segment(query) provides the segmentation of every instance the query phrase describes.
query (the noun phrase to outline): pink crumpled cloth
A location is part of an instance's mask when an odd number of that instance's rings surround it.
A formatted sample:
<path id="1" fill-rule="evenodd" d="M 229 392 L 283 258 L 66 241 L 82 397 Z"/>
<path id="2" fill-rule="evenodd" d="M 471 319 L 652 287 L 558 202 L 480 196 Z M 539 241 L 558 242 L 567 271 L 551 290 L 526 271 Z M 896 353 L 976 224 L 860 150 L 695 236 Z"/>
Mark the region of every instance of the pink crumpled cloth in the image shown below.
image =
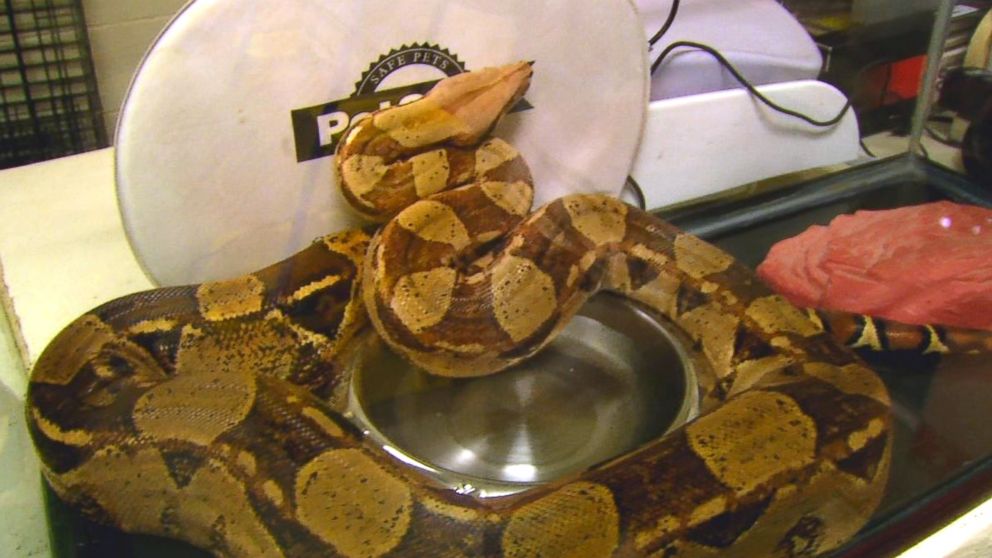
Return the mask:
<path id="1" fill-rule="evenodd" d="M 941 201 L 926 204 L 881 211 L 859 211 L 852 215 L 837 216 L 828 226 L 814 226 L 798 235 L 775 244 L 757 270 L 759 277 L 796 305 L 866 314 L 912 324 L 930 324 L 992 330 L 992 209 Z"/>

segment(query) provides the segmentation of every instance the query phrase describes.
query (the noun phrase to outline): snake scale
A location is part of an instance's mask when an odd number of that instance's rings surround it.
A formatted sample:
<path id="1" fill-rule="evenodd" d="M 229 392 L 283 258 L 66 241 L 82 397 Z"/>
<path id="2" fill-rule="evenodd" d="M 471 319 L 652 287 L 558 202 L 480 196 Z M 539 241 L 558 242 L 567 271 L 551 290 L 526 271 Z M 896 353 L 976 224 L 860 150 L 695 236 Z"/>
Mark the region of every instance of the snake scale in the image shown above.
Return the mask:
<path id="1" fill-rule="evenodd" d="M 810 556 L 837 547 L 862 527 L 884 494 L 891 449 L 890 401 L 881 379 L 824 330 L 823 323 L 777 297 L 728 254 L 642 211 L 603 195 L 570 195 L 531 212 L 531 174 L 511 145 L 488 136 L 495 123 L 528 87 L 532 67 L 522 63 L 467 73 L 442 81 L 423 99 L 376 113 L 349 130 L 335 162 L 345 196 L 361 213 L 386 223 L 373 236 L 357 229 L 329 235 L 283 261 L 240 278 L 136 293 L 107 303 L 73 321 L 51 342 L 32 371 L 27 404 L 27 419 L 47 480 L 59 496 L 91 517 L 124 530 L 182 539 L 221 556 L 507 556 Z M 671 433 L 577 475 L 510 496 L 481 499 L 438 486 L 372 444 L 343 416 L 349 375 L 344 363 L 357 333 L 371 324 L 387 343 L 411 361 L 445 376 L 466 376 L 495 372 L 539 351 L 591 294 L 601 289 L 620 293 L 681 328 L 708 362 L 712 373 L 698 379 L 705 403 L 700 416 Z"/>

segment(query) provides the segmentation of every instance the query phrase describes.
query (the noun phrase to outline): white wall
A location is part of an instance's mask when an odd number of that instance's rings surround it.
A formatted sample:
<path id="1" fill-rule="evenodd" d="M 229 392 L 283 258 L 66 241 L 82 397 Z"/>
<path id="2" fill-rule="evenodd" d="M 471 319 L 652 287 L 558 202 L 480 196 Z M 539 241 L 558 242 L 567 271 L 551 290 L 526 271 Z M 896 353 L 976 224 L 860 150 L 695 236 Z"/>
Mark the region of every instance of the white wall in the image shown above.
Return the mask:
<path id="1" fill-rule="evenodd" d="M 100 95 L 108 137 L 112 140 L 120 107 L 130 81 L 143 55 L 158 34 L 186 2 L 186 0 L 82 0 Z"/>

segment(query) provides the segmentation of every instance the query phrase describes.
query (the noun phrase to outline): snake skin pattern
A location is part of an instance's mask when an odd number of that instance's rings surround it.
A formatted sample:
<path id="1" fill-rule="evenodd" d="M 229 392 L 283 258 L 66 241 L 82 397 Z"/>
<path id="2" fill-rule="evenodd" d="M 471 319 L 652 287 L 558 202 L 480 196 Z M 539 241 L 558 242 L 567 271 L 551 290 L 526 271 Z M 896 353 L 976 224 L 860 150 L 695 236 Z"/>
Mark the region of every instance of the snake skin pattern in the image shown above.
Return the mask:
<path id="1" fill-rule="evenodd" d="M 398 556 L 564 557 L 569 556 L 812 556 L 837 547 L 863 527 L 883 495 L 891 452 L 890 400 L 881 379 L 824 330 L 823 323 L 777 297 L 728 254 L 642 211 L 601 195 L 566 196 L 532 212 L 530 176 L 520 155 L 504 141 L 487 138 L 495 123 L 529 86 L 530 65 L 516 64 L 450 77 L 419 101 L 377 113 L 348 132 L 335 161 L 346 198 L 374 219 L 389 221 L 372 236 L 357 230 L 330 235 L 282 262 L 236 279 L 136 293 L 107 303 L 73 321 L 51 342 L 32 371 L 27 407 L 30 428 L 49 485 L 88 516 L 127 531 L 177 537 L 221 556 L 341 556 L 351 558 Z M 510 496 L 482 499 L 439 486 L 368 441 L 344 416 L 351 342 L 370 323 L 389 345 L 412 361 L 440 375 L 465 376 L 496 372 L 540 350 L 589 296 L 600 289 L 620 293 L 682 329 L 708 363 L 710 372 L 699 378 L 704 403 L 701 415 L 673 432 L 580 474 Z"/>

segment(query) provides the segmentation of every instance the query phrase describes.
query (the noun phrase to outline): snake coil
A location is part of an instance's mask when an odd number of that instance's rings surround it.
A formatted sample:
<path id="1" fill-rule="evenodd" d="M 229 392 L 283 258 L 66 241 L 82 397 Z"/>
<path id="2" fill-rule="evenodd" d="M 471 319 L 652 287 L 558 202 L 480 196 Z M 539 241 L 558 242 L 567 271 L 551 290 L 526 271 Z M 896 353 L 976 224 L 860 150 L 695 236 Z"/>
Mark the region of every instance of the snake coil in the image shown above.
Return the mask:
<path id="1" fill-rule="evenodd" d="M 861 528 L 881 498 L 888 472 L 891 444 L 888 393 L 877 376 L 823 331 L 822 325 L 769 291 L 732 256 L 637 209 L 601 195 L 569 196 L 531 212 L 531 180 L 525 162 L 511 145 L 488 136 L 499 117 L 527 90 L 532 68 L 521 63 L 449 77 L 419 101 L 375 113 L 347 133 L 335 160 L 345 197 L 362 213 L 387 222 L 373 237 L 356 230 L 330 235 L 284 261 L 240 278 L 133 294 L 105 304 L 77 318 L 52 341 L 32 371 L 27 406 L 30 428 L 49 485 L 89 516 L 128 531 L 180 538 L 221 556 L 716 556 L 811 556 L 837 546 Z M 393 349 L 432 372 L 460 377 L 498 371 L 540 350 L 592 293 L 603 289 L 621 293 L 683 329 L 709 363 L 713 375 L 699 379 L 706 405 L 701 416 L 670 434 L 576 476 L 510 496 L 483 500 L 438 487 L 370 443 L 343 416 L 347 373 L 342 364 L 354 335 L 370 322 Z"/>

